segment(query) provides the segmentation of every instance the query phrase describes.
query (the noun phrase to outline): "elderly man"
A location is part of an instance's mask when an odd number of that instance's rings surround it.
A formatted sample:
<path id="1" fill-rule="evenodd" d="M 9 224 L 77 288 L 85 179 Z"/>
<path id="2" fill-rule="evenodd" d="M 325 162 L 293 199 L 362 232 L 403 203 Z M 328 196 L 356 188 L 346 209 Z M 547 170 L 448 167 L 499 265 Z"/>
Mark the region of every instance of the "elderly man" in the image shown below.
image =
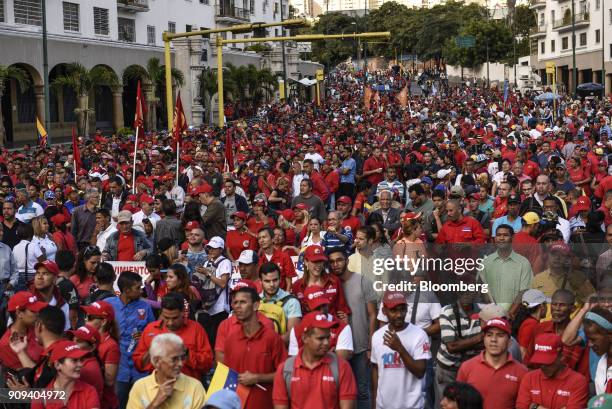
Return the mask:
<path id="1" fill-rule="evenodd" d="M 127 408 L 132 409 L 170 408 L 201 409 L 204 405 L 206 396 L 205 391 L 200 381 L 186 375 L 181 372 L 187 358 L 187 351 L 181 338 L 173 333 L 164 333 L 155 336 L 149 349 L 150 360 L 154 370 L 152 374 L 137 381 L 130 392 Z"/>
<path id="2" fill-rule="evenodd" d="M 383 228 L 387 231 L 390 238 L 400 226 L 400 215 L 401 211 L 391 206 L 393 201 L 393 193 L 389 190 L 382 190 L 378 195 L 380 204 L 380 208 L 372 214 L 381 214 L 383 221 Z"/>
<path id="3" fill-rule="evenodd" d="M 132 213 L 126 210 L 124 210 L 118 213 L 118 220 L 117 227 L 118 231 L 110 235 L 106 241 L 106 245 L 103 254 L 104 260 L 119 261 L 139 261 L 144 259 L 151 251 L 150 245 L 146 239 L 145 234 L 132 228 Z"/>

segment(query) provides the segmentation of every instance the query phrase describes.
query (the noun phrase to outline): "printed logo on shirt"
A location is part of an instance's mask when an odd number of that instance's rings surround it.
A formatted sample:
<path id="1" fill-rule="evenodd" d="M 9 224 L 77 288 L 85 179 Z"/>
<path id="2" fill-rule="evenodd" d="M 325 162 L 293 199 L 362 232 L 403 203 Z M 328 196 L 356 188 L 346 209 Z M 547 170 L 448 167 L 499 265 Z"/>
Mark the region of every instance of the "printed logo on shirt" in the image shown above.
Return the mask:
<path id="1" fill-rule="evenodd" d="M 513 382 L 518 382 L 518 377 L 508 374 L 506 374 L 505 376 L 505 380 L 506 379 Z"/>
<path id="2" fill-rule="evenodd" d="M 333 376 L 322 376 L 322 381 L 325 382 L 335 382 Z"/>
<path id="3" fill-rule="evenodd" d="M 558 390 L 557 391 L 557 395 L 561 396 L 568 397 L 571 395 L 570 391 Z"/>
<path id="4" fill-rule="evenodd" d="M 336 293 L 337 291 L 337 289 L 335 288 L 328 288 L 327 290 L 326 288 L 326 293 Z"/>
<path id="5" fill-rule="evenodd" d="M 383 368 L 387 369 L 387 368 L 391 369 L 392 368 L 403 368 L 404 366 L 402 361 L 398 352 L 390 352 L 382 355 L 383 367 Z"/>
<path id="6" fill-rule="evenodd" d="M 422 349 L 424 354 L 425 353 L 426 353 L 430 351 L 430 347 L 429 343 L 424 343 Z"/>
<path id="7" fill-rule="evenodd" d="M 530 390 L 530 393 L 533 395 L 540 395 L 541 393 L 541 391 L 539 390 L 532 390 L 534 389 Z"/>
<path id="8" fill-rule="evenodd" d="M 302 379 L 299 377 L 294 376 L 291 378 L 291 382 L 298 382 Z"/>
<path id="9" fill-rule="evenodd" d="M 137 310 L 138 314 L 140 320 L 144 320 L 145 318 L 146 313 L 145 309 L 139 309 Z"/>
<path id="10" fill-rule="evenodd" d="M 244 248 L 248 248 L 250 243 L 250 241 L 248 240 L 244 240 L 243 243 L 242 242 Z"/>
<path id="11" fill-rule="evenodd" d="M 471 227 L 467 226 L 462 228 L 462 232 L 471 232 Z"/>

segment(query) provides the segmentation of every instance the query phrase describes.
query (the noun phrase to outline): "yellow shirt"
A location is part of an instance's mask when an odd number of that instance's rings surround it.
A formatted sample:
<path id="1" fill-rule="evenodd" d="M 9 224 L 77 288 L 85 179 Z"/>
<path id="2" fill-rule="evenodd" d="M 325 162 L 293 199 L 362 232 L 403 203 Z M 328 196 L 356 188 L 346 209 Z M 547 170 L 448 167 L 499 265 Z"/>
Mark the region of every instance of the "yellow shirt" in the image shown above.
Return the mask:
<path id="1" fill-rule="evenodd" d="M 568 272 L 568 277 L 566 281 L 565 288 L 574 294 L 576 298 L 575 309 L 572 313 L 572 318 L 582 306 L 589 296 L 595 293 L 595 290 L 588 279 L 582 273 L 575 271 Z M 534 276 L 532 283 L 532 288 L 540 290 L 548 297 L 552 297 L 555 291 L 562 288 L 563 280 L 563 276 L 555 276 L 551 274 L 549 268 Z M 545 320 L 550 320 L 551 316 L 550 303 L 547 307 L 547 314 Z"/>
<path id="2" fill-rule="evenodd" d="M 160 409 L 200 409 L 204 406 L 206 398 L 206 394 L 201 382 L 194 378 L 181 374 L 174 385 L 174 390 L 172 394 L 164 403 Z M 127 409 L 146 409 L 155 398 L 159 390 L 154 371 L 152 374 L 137 381 L 133 386 L 130 392 Z"/>

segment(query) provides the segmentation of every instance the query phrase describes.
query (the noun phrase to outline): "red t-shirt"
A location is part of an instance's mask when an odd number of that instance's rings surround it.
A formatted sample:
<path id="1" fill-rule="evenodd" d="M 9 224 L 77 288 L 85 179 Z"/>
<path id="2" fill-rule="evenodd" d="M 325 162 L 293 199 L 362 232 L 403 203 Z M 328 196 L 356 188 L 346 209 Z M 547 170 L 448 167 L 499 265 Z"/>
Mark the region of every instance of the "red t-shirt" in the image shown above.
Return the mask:
<path id="1" fill-rule="evenodd" d="M 222 321 L 217 330 L 217 335 L 214 347 L 215 351 L 224 352 L 225 348 L 225 342 L 228 335 L 237 330 L 241 330 L 242 327 L 235 315 L 231 315 L 226 319 Z M 263 313 L 257 311 L 257 316 L 259 321 L 263 323 L 271 329 L 275 331 L 274 322 L 266 317 Z"/>
<path id="2" fill-rule="evenodd" d="M 539 323 L 539 321 L 534 318 L 530 316 L 522 323 L 519 329 L 517 342 L 518 341 L 519 345 L 525 348 L 529 348 L 530 344 L 534 338 L 534 332 Z"/>
<path id="3" fill-rule="evenodd" d="M 365 177 L 374 187 L 384 179 L 384 173 L 387 167 L 384 161 L 372 156 L 365 161 L 363 167 L 363 172 L 366 172 L 381 168 L 383 172 L 370 174 L 370 175 Z"/>
<path id="4" fill-rule="evenodd" d="M 331 274 L 325 274 L 325 282 L 322 287 L 324 288 L 327 296 L 330 300 L 329 309 L 329 314 L 336 316 L 337 312 L 341 311 L 350 316 L 351 311 L 346 300 L 342 284 L 339 279 L 339 278 Z M 292 286 L 292 292 L 298 299 L 301 305 L 302 311 L 309 311 L 303 294 L 305 290 L 303 278 L 299 278 Z"/>
<path id="5" fill-rule="evenodd" d="M 81 282 L 77 274 L 72 274 L 69 278 L 74 285 L 77 290 L 80 299 L 86 299 L 89 295 L 89 291 L 94 282 L 93 278 L 90 276 L 86 277 L 84 281 Z"/>
<path id="6" fill-rule="evenodd" d="M 80 379 L 95 388 L 96 392 L 99 397 L 103 395 L 104 384 L 104 380 L 102 375 L 102 371 L 100 365 L 98 361 L 95 357 L 91 356 L 83 359 L 83 366 L 81 370 L 81 374 Z"/>
<path id="7" fill-rule="evenodd" d="M 286 277 L 292 278 L 297 276 L 293 262 L 289 256 L 285 253 L 278 249 L 274 249 L 272 256 L 269 261 L 268 258 L 263 251 L 260 251 L 259 258 L 259 266 L 267 262 L 272 262 L 278 265 L 281 271 L 280 288 L 286 290 Z"/>
<path id="8" fill-rule="evenodd" d="M 288 405 L 292 408 L 333 409 L 339 409 L 339 401 L 355 400 L 357 396 L 357 388 L 355 379 L 349 363 L 341 358 L 337 358 L 339 373 L 338 385 L 336 385 L 330 366 L 332 361 L 328 354 L 312 369 L 305 366 L 301 358 L 301 350 L 296 357 L 291 384 L 291 404 L 289 400 L 283 370 L 284 365 L 279 365 L 274 379 L 273 396 L 273 403 L 279 405 Z M 322 406 L 322 402 L 327 403 Z"/>
<path id="9" fill-rule="evenodd" d="M 79 379 L 75 381 L 72 392 L 66 405 L 63 400 L 55 400 L 44 402 L 41 400 L 33 401 L 31 405 L 31 409 L 82 409 L 86 408 L 91 409 L 96 408 L 100 408 L 100 400 L 94 387 Z M 53 390 L 54 381 L 53 380 L 46 390 Z"/>
<path id="10" fill-rule="evenodd" d="M 226 239 L 226 246 L 233 259 L 236 260 L 239 258 L 241 252 L 245 250 L 257 250 L 258 246 L 257 239 L 247 232 L 244 232 L 235 230 L 231 230 L 227 232 Z"/>
<path id="11" fill-rule="evenodd" d="M 261 228 L 265 227 L 264 223 L 257 220 L 255 216 L 252 216 L 247 220 L 246 225 L 249 230 L 255 234 L 257 234 Z M 272 217 L 268 217 L 268 222 L 267 226 L 272 228 L 276 228 L 276 223 Z"/>
<path id="12" fill-rule="evenodd" d="M 512 245 L 513 250 L 519 254 L 523 256 L 529 260 L 531 265 L 534 264 L 539 254 L 540 246 L 538 242 L 534 237 L 527 233 L 523 231 L 519 231 L 513 236 Z"/>
<path id="13" fill-rule="evenodd" d="M 230 333 L 225 340 L 224 364 L 240 373 L 248 371 L 252 373 L 273 373 L 287 357 L 287 353 L 284 342 L 278 334 L 267 326 L 260 320 L 261 325 L 259 330 L 248 338 L 241 329 Z M 247 408 L 272 408 L 272 384 L 261 384 L 266 390 L 253 386 L 246 401 L 243 406 Z"/>
<path id="14" fill-rule="evenodd" d="M 468 383 L 475 387 L 483 397 L 484 409 L 515 409 L 515 403 L 521 380 L 528 371 L 526 367 L 519 363 L 513 360 L 510 354 L 508 354 L 508 359 L 504 365 L 497 369 L 490 366 L 485 360 L 484 352 L 464 362 L 460 367 L 457 376 L 457 381 Z"/>
<path id="15" fill-rule="evenodd" d="M 120 232 L 117 248 L 117 261 L 134 261 L 135 249 L 134 236 L 131 234 L 121 234 Z"/>
<path id="16" fill-rule="evenodd" d="M 110 335 L 106 335 L 98 347 L 98 354 L 103 365 L 110 364 L 119 364 L 121 355 L 118 343 Z M 113 386 L 109 386 L 105 382 L 101 398 L 101 409 L 115 409 L 118 405 L 118 399 L 115 392 L 115 388 Z"/>
<path id="17" fill-rule="evenodd" d="M 13 332 L 10 328 L 9 328 L 0 339 L 0 364 L 5 367 L 15 370 L 18 370 L 23 368 L 17 356 L 10 347 L 10 338 Z M 43 352 L 43 348 L 37 341 L 34 332 L 34 328 L 32 327 L 27 331 L 26 336 L 28 343 L 26 350 L 27 355 L 35 362 L 38 361 Z"/>
<path id="18" fill-rule="evenodd" d="M 547 378 L 540 369 L 528 372 L 522 379 L 517 398 L 516 409 L 529 409 L 531 404 L 535 403 L 549 409 L 582 409 L 586 407 L 587 402 L 589 395 L 587 380 L 580 374 L 566 367 L 553 378 Z"/>

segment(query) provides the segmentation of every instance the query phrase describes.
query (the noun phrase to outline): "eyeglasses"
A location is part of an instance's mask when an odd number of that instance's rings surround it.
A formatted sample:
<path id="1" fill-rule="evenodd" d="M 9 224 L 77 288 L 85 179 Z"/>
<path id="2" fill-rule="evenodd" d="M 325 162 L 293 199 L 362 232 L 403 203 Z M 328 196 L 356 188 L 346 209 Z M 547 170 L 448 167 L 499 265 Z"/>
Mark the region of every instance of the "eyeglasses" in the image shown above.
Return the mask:
<path id="1" fill-rule="evenodd" d="M 87 321 L 99 320 L 103 320 L 104 318 L 99 316 L 89 315 L 87 315 L 86 318 Z"/>

